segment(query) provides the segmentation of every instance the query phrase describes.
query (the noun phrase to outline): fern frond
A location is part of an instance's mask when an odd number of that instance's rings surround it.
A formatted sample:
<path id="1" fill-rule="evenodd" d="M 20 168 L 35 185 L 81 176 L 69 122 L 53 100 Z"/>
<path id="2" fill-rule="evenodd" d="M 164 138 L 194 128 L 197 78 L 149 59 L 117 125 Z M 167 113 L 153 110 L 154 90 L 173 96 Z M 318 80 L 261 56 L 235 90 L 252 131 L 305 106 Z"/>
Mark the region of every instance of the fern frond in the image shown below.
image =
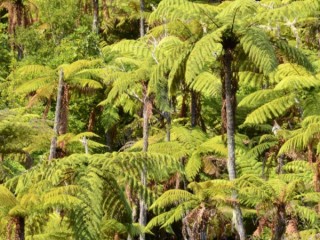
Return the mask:
<path id="1" fill-rule="evenodd" d="M 249 57 L 252 62 L 258 67 L 261 72 L 268 74 L 275 70 L 278 64 L 277 58 L 272 45 L 266 33 L 257 28 L 251 28 L 245 32 L 243 37 L 241 38 L 240 42 L 245 52 Z"/>
<path id="2" fill-rule="evenodd" d="M 182 203 L 183 202 L 188 201 L 193 199 L 196 200 L 195 196 L 191 193 L 187 191 L 178 189 L 172 189 L 174 190 L 169 190 L 163 193 L 150 207 L 151 211 L 152 210 L 156 208 L 164 208 L 171 205 L 176 204 Z"/>
<path id="3" fill-rule="evenodd" d="M 221 81 L 219 77 L 218 77 L 214 74 L 207 72 L 202 72 L 197 76 L 191 84 L 190 87 L 194 90 L 203 94 L 206 96 L 210 97 L 214 96 L 217 97 L 221 95 Z"/>
<path id="4" fill-rule="evenodd" d="M 320 80 L 314 77 L 302 76 L 289 76 L 284 78 L 275 86 L 274 90 L 292 90 L 305 89 L 313 87 L 318 87 L 320 84 Z"/>
<path id="5" fill-rule="evenodd" d="M 239 102 L 238 107 L 243 107 L 243 106 L 255 108 L 258 106 L 260 106 L 265 103 L 278 97 L 280 97 L 284 94 L 280 91 L 275 91 L 272 89 L 265 89 L 261 90 L 258 90 L 252 93 L 245 97 Z"/>
<path id="6" fill-rule="evenodd" d="M 314 68 L 310 61 L 308 59 L 305 54 L 303 54 L 301 50 L 298 48 L 291 46 L 286 42 L 283 40 L 277 40 L 275 43 L 278 48 L 288 59 L 291 63 L 292 62 L 296 63 L 306 68 L 308 71 L 313 72 L 314 72 Z"/>
<path id="7" fill-rule="evenodd" d="M 195 78 L 201 73 L 205 70 L 207 70 L 210 65 L 215 61 L 220 54 L 222 50 L 222 46 L 220 42 L 222 34 L 225 29 L 225 26 L 219 29 L 208 34 L 203 37 L 198 41 L 196 43 L 189 56 L 186 66 L 185 78 L 187 83 L 188 84 L 192 83 Z"/>
<path id="8" fill-rule="evenodd" d="M 293 94 L 289 94 L 289 95 L 278 98 L 270 102 L 263 105 L 248 115 L 245 121 L 245 123 L 257 123 L 255 124 L 263 123 L 270 119 L 278 117 L 285 113 L 289 108 L 295 104 L 295 99 Z"/>

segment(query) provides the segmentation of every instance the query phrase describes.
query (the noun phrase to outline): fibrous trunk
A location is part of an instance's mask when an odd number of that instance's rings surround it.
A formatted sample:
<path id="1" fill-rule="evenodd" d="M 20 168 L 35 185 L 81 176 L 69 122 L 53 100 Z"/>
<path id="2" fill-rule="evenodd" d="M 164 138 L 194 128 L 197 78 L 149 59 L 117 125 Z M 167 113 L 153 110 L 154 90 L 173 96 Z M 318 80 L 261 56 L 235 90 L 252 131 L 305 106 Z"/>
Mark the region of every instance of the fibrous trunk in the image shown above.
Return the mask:
<path id="1" fill-rule="evenodd" d="M 279 204 L 277 208 L 276 217 L 275 215 L 274 229 L 273 233 L 272 240 L 281 240 L 284 233 L 285 233 L 286 227 L 286 216 L 285 205 L 283 204 Z"/>
<path id="2" fill-rule="evenodd" d="M 93 17 L 92 30 L 94 33 L 98 33 L 99 31 L 99 1 L 97 0 L 92 0 L 93 6 Z"/>
<path id="3" fill-rule="evenodd" d="M 16 227 L 15 228 L 15 240 L 24 240 L 25 238 L 25 221 L 24 217 L 18 216 L 20 217 L 15 217 L 15 223 Z"/>
<path id="4" fill-rule="evenodd" d="M 232 182 L 236 177 L 235 152 L 235 110 L 234 112 L 235 106 L 234 107 L 235 99 L 235 92 L 233 84 L 232 77 L 232 49 L 226 49 L 223 57 L 224 69 L 225 93 L 226 112 L 227 124 L 226 123 L 227 129 L 227 140 L 228 156 L 227 165 L 229 178 Z M 237 198 L 237 192 L 234 190 L 232 193 L 232 199 L 234 199 L 233 222 L 241 240 L 245 240 L 245 230 L 243 224 L 242 213 L 239 204 L 236 202 Z"/>
<path id="5" fill-rule="evenodd" d="M 149 128 L 148 123 L 152 110 L 152 103 L 148 95 L 147 90 L 147 84 L 143 84 L 143 90 L 144 94 L 143 103 L 143 152 L 147 152 L 148 150 L 148 146 Z M 140 206 L 139 221 L 139 222 L 141 226 L 146 226 L 147 218 L 147 203 L 146 205 L 145 197 L 143 193 L 144 191 L 141 192 L 139 206 Z M 141 172 L 141 184 L 145 187 L 147 187 L 147 169 L 145 163 L 143 163 L 143 168 Z M 140 240 L 144 240 L 145 238 L 145 234 L 143 233 L 141 234 L 140 235 Z"/>
<path id="6" fill-rule="evenodd" d="M 56 157 L 57 140 L 60 118 L 60 112 L 61 108 L 63 91 L 64 83 L 64 73 L 62 68 L 59 73 L 59 81 L 58 86 L 57 99 L 55 111 L 54 128 L 53 126 L 54 136 L 52 137 L 50 149 L 49 160 L 51 160 Z"/>

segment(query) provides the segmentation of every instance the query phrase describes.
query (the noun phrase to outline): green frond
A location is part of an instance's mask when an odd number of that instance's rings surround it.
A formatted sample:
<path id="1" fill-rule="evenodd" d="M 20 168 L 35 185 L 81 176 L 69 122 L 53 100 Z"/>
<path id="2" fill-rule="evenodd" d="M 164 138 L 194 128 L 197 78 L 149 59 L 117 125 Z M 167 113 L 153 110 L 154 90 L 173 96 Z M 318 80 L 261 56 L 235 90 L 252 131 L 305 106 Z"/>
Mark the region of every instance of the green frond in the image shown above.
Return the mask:
<path id="1" fill-rule="evenodd" d="M 148 151 L 150 152 L 161 153 L 165 153 L 170 155 L 178 159 L 184 156 L 186 156 L 190 154 L 190 150 L 184 148 L 182 144 L 177 141 L 171 141 L 169 142 L 162 142 L 151 144 L 149 146 Z"/>
<path id="2" fill-rule="evenodd" d="M 149 46 L 145 43 L 143 41 L 129 40 L 123 40 L 113 45 L 112 46 L 112 50 L 118 52 L 122 54 L 130 54 L 133 56 L 135 56 L 142 59 L 151 57 L 152 53 Z"/>
<path id="3" fill-rule="evenodd" d="M 149 209 L 154 210 L 152 209 L 160 208 L 164 208 L 168 206 L 181 203 L 187 201 L 194 200 L 192 199 L 196 200 L 195 196 L 191 193 L 187 191 L 178 189 L 173 189 L 165 192 L 151 205 Z"/>
<path id="4" fill-rule="evenodd" d="M 198 41 L 197 41 L 192 50 L 186 63 L 186 67 L 185 78 L 187 84 L 191 84 L 198 75 L 204 71 L 208 71 L 214 61 L 216 61 L 222 50 L 222 46 L 220 42 L 224 30 L 225 32 L 225 27 L 222 27 L 213 32 L 208 34 L 203 37 Z"/>
<path id="5" fill-rule="evenodd" d="M 283 96 L 263 105 L 252 112 L 248 115 L 245 121 L 245 123 L 255 123 L 257 124 L 261 123 L 265 123 L 267 120 L 275 118 L 280 116 L 286 112 L 289 108 L 295 104 L 295 98 L 293 94 L 288 94 L 290 95 Z"/>
<path id="6" fill-rule="evenodd" d="M 238 0 L 234 1 L 227 1 L 221 4 L 220 5 L 220 10 L 221 10 L 217 16 L 216 17 L 221 20 L 221 21 L 226 22 L 226 20 L 229 20 L 228 23 L 232 23 L 234 17 L 241 18 L 245 16 L 251 16 L 256 13 L 257 9 L 257 5 L 254 1 L 250 0 Z"/>
<path id="7" fill-rule="evenodd" d="M 306 17 L 311 15 L 316 11 L 319 9 L 319 2 L 316 0 L 317 1 L 311 0 L 307 0 L 303 1 L 294 1 L 289 3 L 291 4 L 283 4 L 279 6 L 273 8 L 269 8 L 267 3 L 265 7 L 267 11 L 261 11 L 261 14 L 257 15 L 256 17 L 261 20 L 273 21 L 275 22 L 279 21 L 283 21 L 286 19 L 293 19 L 297 17 L 298 16 L 302 18 L 302 17 Z"/>
<path id="8" fill-rule="evenodd" d="M 55 74 L 55 71 L 49 67 L 41 65 L 26 65 L 28 66 L 24 66 L 18 69 L 13 73 L 15 75 L 11 77 L 14 77 L 16 80 L 18 77 L 19 81 L 24 81 L 26 77 L 28 79 L 37 78 L 41 76 L 45 73 L 46 76 L 49 76 Z"/>
<path id="9" fill-rule="evenodd" d="M 314 72 L 314 68 L 312 64 L 308 59 L 305 54 L 304 55 L 300 49 L 289 45 L 286 41 L 277 39 L 277 41 L 275 41 L 275 43 L 279 50 L 287 57 L 290 62 L 293 62 L 302 66 L 306 68 L 308 71 L 313 72 Z M 291 2 L 290 6 L 292 4 Z"/>
<path id="10" fill-rule="evenodd" d="M 250 107 L 255 108 L 262 105 L 263 104 L 276 98 L 279 97 L 283 96 L 283 93 L 280 91 L 276 91 L 272 89 L 261 89 L 263 90 L 258 90 L 250 94 L 245 97 L 239 102 L 238 107 Z"/>
<path id="11" fill-rule="evenodd" d="M 120 234 L 124 234 L 127 233 L 127 229 L 125 225 L 118 221 L 114 219 L 109 219 L 103 222 L 102 231 L 103 232 L 108 235 L 114 235 L 116 233 Z"/>
<path id="12" fill-rule="evenodd" d="M 77 86 L 82 89 L 86 87 L 88 87 L 92 89 L 101 89 L 103 88 L 102 84 L 95 80 L 82 78 L 78 77 L 75 77 L 69 80 L 72 82 L 72 85 Z"/>
<path id="13" fill-rule="evenodd" d="M 188 180 L 193 180 L 200 171 L 203 165 L 201 155 L 199 152 L 196 152 L 192 154 L 192 155 L 189 159 L 185 167 L 186 177 L 187 175 Z"/>
<path id="14" fill-rule="evenodd" d="M 56 84 L 55 81 L 55 79 L 50 76 L 44 76 L 46 77 L 41 77 L 33 79 L 24 83 L 15 89 L 19 93 L 29 93 L 41 88 L 51 86 L 51 89 L 53 89 Z"/>
<path id="15" fill-rule="evenodd" d="M 72 64 L 62 65 L 57 68 L 58 71 L 61 67 L 63 69 L 64 73 L 64 78 L 66 79 L 73 78 L 75 74 L 79 73 L 82 70 L 90 68 L 94 68 L 98 65 L 101 65 L 102 61 L 103 60 L 98 59 L 96 60 L 80 60 L 70 63 Z"/>
<path id="16" fill-rule="evenodd" d="M 152 218 L 148 223 L 146 227 L 147 230 L 151 230 L 153 227 L 160 226 L 164 225 L 173 214 L 174 214 L 175 210 L 176 209 L 173 209 L 166 212 L 160 214 Z"/>
<path id="17" fill-rule="evenodd" d="M 73 210 L 73 209 L 81 207 L 83 203 L 79 198 L 70 195 L 64 194 L 57 194 L 59 195 L 44 197 L 44 207 L 49 208 L 53 208 L 53 209 L 58 207 L 59 208 Z"/>
<path id="18" fill-rule="evenodd" d="M 317 213 L 313 210 L 307 207 L 298 205 L 295 205 L 293 211 L 294 209 L 295 214 L 300 218 L 306 221 L 310 224 L 316 224 L 319 218 Z"/>
<path id="19" fill-rule="evenodd" d="M 286 141 L 281 147 L 278 153 L 278 155 L 279 155 L 291 152 L 292 151 L 299 150 L 303 150 L 307 145 L 307 141 L 306 143 L 304 137 L 305 133 L 301 133 L 295 136 L 294 136 Z"/>
<path id="20" fill-rule="evenodd" d="M 306 98 L 301 101 L 303 103 L 301 103 L 303 111 L 303 117 L 306 117 L 314 115 L 319 115 L 320 113 L 320 94 L 317 92 L 312 91 L 308 91 L 308 93 L 306 96 Z"/>
<path id="21" fill-rule="evenodd" d="M 212 96 L 216 97 L 220 97 L 222 89 L 221 82 L 220 78 L 215 75 L 216 74 L 210 73 L 205 71 L 205 72 L 200 73 L 194 80 L 191 84 L 190 87 L 194 90 L 201 93 L 206 96 L 208 97 L 212 97 Z"/>
<path id="22" fill-rule="evenodd" d="M 200 20 L 200 15 L 203 21 L 209 21 L 212 16 L 216 15 L 217 11 L 215 6 L 210 5 L 190 2 L 186 0 L 165 0 L 160 2 L 156 10 L 151 13 L 149 17 L 148 21 L 152 26 L 158 22 L 164 22 L 167 20 L 171 21 L 180 20 L 188 20 L 193 19 Z"/>
<path id="23" fill-rule="evenodd" d="M 0 186 L 0 198 L 1 204 L 0 209 L 0 213 L 3 213 L 3 211 L 8 211 L 14 207 L 18 205 L 18 202 L 15 197 L 13 193 L 8 189 L 5 186 L 1 185 Z"/>
<path id="24" fill-rule="evenodd" d="M 252 62 L 258 67 L 261 72 L 268 74 L 275 70 L 278 64 L 277 57 L 274 50 L 272 45 L 266 33 L 261 30 L 257 28 L 251 28 L 245 32 L 243 37 L 241 38 L 240 42 L 245 52 L 249 57 Z"/>
<path id="25" fill-rule="evenodd" d="M 267 142 L 261 143 L 256 146 L 255 146 L 248 151 L 245 155 L 244 158 L 252 158 L 257 159 L 264 154 L 264 152 L 273 147 L 274 146 L 278 145 L 278 141 L 270 141 L 272 142 Z"/>
<path id="26" fill-rule="evenodd" d="M 257 73 L 249 71 L 240 71 L 239 73 L 238 71 L 239 83 L 244 85 L 244 86 L 261 87 L 265 80 L 265 75 L 260 73 Z"/>
<path id="27" fill-rule="evenodd" d="M 238 157 L 236 162 L 237 166 L 237 173 L 239 176 L 246 175 L 252 175 L 261 176 L 262 174 L 262 163 L 254 159 L 250 158 Z"/>
<path id="28" fill-rule="evenodd" d="M 288 76 L 284 78 L 275 86 L 274 90 L 292 90 L 307 89 L 313 87 L 319 87 L 320 85 L 320 80 L 314 77 L 310 76 Z"/>

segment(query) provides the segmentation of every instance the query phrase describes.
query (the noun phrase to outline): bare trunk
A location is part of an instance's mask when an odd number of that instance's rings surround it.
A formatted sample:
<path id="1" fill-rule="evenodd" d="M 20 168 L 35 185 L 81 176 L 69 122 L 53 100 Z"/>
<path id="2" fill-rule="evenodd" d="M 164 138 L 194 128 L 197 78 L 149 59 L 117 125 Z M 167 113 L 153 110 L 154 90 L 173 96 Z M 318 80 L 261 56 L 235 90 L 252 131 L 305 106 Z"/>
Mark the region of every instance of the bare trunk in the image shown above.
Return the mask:
<path id="1" fill-rule="evenodd" d="M 144 11 L 145 9 L 144 0 L 140 0 L 140 37 L 143 37 L 145 35 L 144 24 Z"/>
<path id="2" fill-rule="evenodd" d="M 285 206 L 284 204 L 280 204 L 277 208 L 276 217 L 274 224 L 274 228 L 273 233 L 272 240 L 281 240 L 284 233 L 285 233 L 286 227 L 286 215 Z"/>
<path id="3" fill-rule="evenodd" d="M 53 126 L 54 135 L 51 141 L 50 152 L 49 156 L 49 160 L 51 160 L 56 157 L 57 140 L 59 125 L 60 112 L 61 108 L 62 100 L 63 89 L 64 83 L 63 78 L 64 80 L 64 73 L 62 68 L 59 73 L 59 80 L 58 89 L 56 106 L 55 113 L 54 128 Z"/>
<path id="4" fill-rule="evenodd" d="M 93 32 L 98 34 L 99 32 L 99 0 L 92 0 L 93 6 L 93 17 L 92 30 Z"/>
<path id="5" fill-rule="evenodd" d="M 235 151 L 235 110 L 234 112 L 235 106 L 233 105 L 235 102 L 235 92 L 233 84 L 232 77 L 232 49 L 226 49 L 223 57 L 224 63 L 224 74 L 225 86 L 226 106 L 227 128 L 227 137 L 228 159 L 227 166 L 229 175 L 229 179 L 232 181 L 236 178 Z M 245 231 L 243 223 L 242 214 L 240 207 L 238 203 L 236 203 L 237 197 L 237 192 L 233 190 L 232 194 L 232 198 L 234 201 L 233 208 L 234 206 L 233 215 L 233 222 L 241 240 L 246 239 Z"/>
<path id="6" fill-rule="evenodd" d="M 69 102 L 70 98 L 69 91 L 69 87 L 67 84 L 63 84 L 62 93 L 62 97 L 60 111 L 59 125 L 58 132 L 61 135 L 67 133 L 68 125 L 68 120 Z"/>
<path id="7" fill-rule="evenodd" d="M 108 10 L 107 0 L 102 0 L 102 4 L 103 14 L 104 19 L 106 20 L 110 19 L 109 8 Z"/>
<path id="8" fill-rule="evenodd" d="M 15 217 L 15 225 L 16 223 L 15 232 L 15 240 L 24 240 L 25 238 L 25 220 L 24 218 L 19 216 L 20 217 Z"/>
<path id="9" fill-rule="evenodd" d="M 93 132 L 94 124 L 95 126 L 96 116 L 96 111 L 94 108 L 90 113 L 88 125 L 88 130 L 89 132 Z"/>
<path id="10" fill-rule="evenodd" d="M 191 115 L 191 126 L 192 128 L 196 127 L 197 123 L 197 114 L 198 116 L 197 107 L 197 93 L 195 91 L 191 91 L 191 105 L 190 109 Z"/>
<path id="11" fill-rule="evenodd" d="M 51 107 L 51 98 L 49 98 L 44 111 L 43 114 L 43 119 L 46 120 L 50 109 Z"/>
<path id="12" fill-rule="evenodd" d="M 81 139 L 83 140 L 81 141 L 84 146 L 85 154 L 89 154 L 88 141 L 86 137 L 85 136 Z"/>
<path id="13" fill-rule="evenodd" d="M 150 115 L 152 111 L 152 104 L 147 92 L 147 86 L 145 83 L 143 86 L 144 97 L 143 106 L 143 152 L 147 152 L 148 150 L 148 146 L 149 128 L 148 123 Z M 140 208 L 139 217 L 139 224 L 142 226 L 146 226 L 147 218 L 147 205 L 145 201 L 145 197 L 143 193 L 140 196 L 140 200 L 139 204 Z M 143 164 L 143 168 L 141 172 L 141 182 L 144 187 L 147 187 L 147 170 L 145 164 Z M 145 235 L 146 234 L 142 233 L 139 238 L 141 240 L 145 240 Z"/>
<path id="14" fill-rule="evenodd" d="M 170 142 L 171 136 L 171 116 L 170 112 L 165 112 L 166 124 L 166 141 L 169 142 Z"/>

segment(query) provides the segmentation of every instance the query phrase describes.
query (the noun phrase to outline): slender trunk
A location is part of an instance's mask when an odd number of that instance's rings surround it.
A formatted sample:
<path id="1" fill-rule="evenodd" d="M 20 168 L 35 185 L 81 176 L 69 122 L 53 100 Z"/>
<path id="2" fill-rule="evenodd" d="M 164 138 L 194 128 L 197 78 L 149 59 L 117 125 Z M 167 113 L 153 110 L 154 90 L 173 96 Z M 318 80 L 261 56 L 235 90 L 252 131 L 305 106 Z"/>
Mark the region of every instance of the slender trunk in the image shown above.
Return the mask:
<path id="1" fill-rule="evenodd" d="M 69 86 L 66 84 L 64 84 L 62 90 L 62 97 L 60 111 L 59 126 L 58 131 L 59 135 L 62 135 L 67 133 L 68 125 L 68 119 L 69 103 L 70 97 L 69 90 Z"/>
<path id="2" fill-rule="evenodd" d="M 183 94 L 182 99 L 181 107 L 179 115 L 180 118 L 185 118 L 187 114 L 186 115 L 187 111 L 186 96 L 187 95 Z"/>
<path id="3" fill-rule="evenodd" d="M 82 139 L 82 141 L 81 141 L 84 146 L 85 154 L 89 154 L 88 141 L 85 135 Z"/>
<path id="4" fill-rule="evenodd" d="M 44 111 L 43 114 L 43 119 L 46 120 L 50 109 L 51 107 L 51 97 L 49 98 Z"/>
<path id="5" fill-rule="evenodd" d="M 229 178 L 232 182 L 236 177 L 235 152 L 235 113 L 233 104 L 235 103 L 235 91 L 233 91 L 234 86 L 232 86 L 232 49 L 226 49 L 223 57 L 224 63 L 224 73 L 225 87 L 226 105 L 227 127 L 227 137 L 228 159 L 227 165 L 229 176 Z M 235 202 L 233 206 L 234 207 L 233 214 L 233 222 L 241 240 L 243 240 L 246 238 L 245 231 L 243 223 L 242 214 L 239 204 L 236 202 L 237 198 L 237 192 L 233 190 L 232 194 L 232 198 Z"/>
<path id="6" fill-rule="evenodd" d="M 90 113 L 88 125 L 88 130 L 89 132 L 93 132 L 94 125 L 96 120 L 96 111 L 94 108 Z"/>
<path id="7" fill-rule="evenodd" d="M 144 98 L 143 105 L 143 152 L 147 152 L 148 150 L 149 127 L 148 124 L 149 118 L 151 114 L 152 110 L 152 103 L 148 95 L 147 90 L 147 84 L 144 84 L 143 87 Z M 140 196 L 140 200 L 139 204 L 140 208 L 139 217 L 139 224 L 142 226 L 146 226 L 147 218 L 147 205 L 145 201 L 144 191 L 143 190 Z M 141 172 L 141 184 L 145 187 L 147 187 L 147 171 L 146 166 L 143 162 L 143 168 Z M 145 240 L 145 235 L 146 234 L 142 233 L 139 238 L 141 240 Z"/>
<path id="8" fill-rule="evenodd" d="M 308 153 L 307 151 L 308 156 L 308 160 L 309 164 L 311 164 L 312 165 L 314 157 L 312 146 L 314 144 L 312 142 L 308 144 L 307 149 L 308 147 Z"/>
<path id="9" fill-rule="evenodd" d="M 143 105 L 143 152 L 147 152 L 148 150 L 148 140 L 149 134 L 148 136 L 149 128 L 148 123 L 149 117 L 149 113 L 151 109 L 151 102 L 147 92 L 147 85 L 148 87 L 147 83 L 143 84 L 143 100 L 144 98 Z M 142 226 L 146 226 L 147 218 L 147 205 L 145 201 L 145 197 L 143 193 L 140 195 L 139 208 L 140 206 L 139 219 L 139 224 Z M 140 37 L 143 37 L 145 35 L 144 26 L 144 16 L 143 16 L 145 8 L 144 4 L 144 0 L 140 0 Z M 143 168 L 141 172 L 141 182 L 144 187 L 147 187 L 147 171 L 146 166 L 143 162 Z M 139 237 L 140 240 L 145 240 L 145 234 L 141 233 Z"/>
<path id="10" fill-rule="evenodd" d="M 49 156 L 49 160 L 51 160 L 56 157 L 57 139 L 59 126 L 59 122 L 62 100 L 63 89 L 64 83 L 63 78 L 64 80 L 64 73 L 62 68 L 59 73 L 59 80 L 58 89 L 56 106 L 55 113 L 54 128 L 53 126 L 54 135 L 51 141 L 50 152 Z"/>
<path id="11" fill-rule="evenodd" d="M 166 124 L 166 141 L 169 142 L 170 142 L 171 136 L 171 116 L 170 112 L 165 112 L 164 116 L 165 114 Z"/>
<path id="12" fill-rule="evenodd" d="M 104 19 L 106 20 L 110 19 L 109 8 L 108 10 L 107 0 L 102 0 L 102 4 L 103 14 Z"/>
<path id="13" fill-rule="evenodd" d="M 191 114 L 191 126 L 192 128 L 196 127 L 197 123 L 197 114 L 198 116 L 197 107 L 197 94 L 196 92 L 192 90 L 191 93 L 191 108 L 190 106 Z"/>
<path id="14" fill-rule="evenodd" d="M 25 238 L 25 221 L 24 217 L 17 216 L 19 217 L 15 217 L 15 221 L 16 225 L 15 230 L 15 240 L 24 240 Z"/>
<path id="15" fill-rule="evenodd" d="M 93 15 L 92 32 L 93 32 L 98 34 L 99 32 L 99 0 L 92 0 L 93 6 Z"/>
<path id="16" fill-rule="evenodd" d="M 281 154 L 277 159 L 278 164 L 276 172 L 278 174 L 283 174 L 283 168 L 284 164 L 285 156 L 284 154 Z"/>
<path id="17" fill-rule="evenodd" d="M 144 24 L 144 15 L 143 17 L 145 8 L 144 0 L 140 0 L 140 37 L 143 37 L 145 35 Z"/>
<path id="18" fill-rule="evenodd" d="M 276 217 L 274 224 L 274 229 L 273 233 L 272 240 L 281 240 L 284 233 L 285 233 L 286 227 L 286 215 L 285 206 L 284 204 L 280 204 L 277 208 Z"/>

